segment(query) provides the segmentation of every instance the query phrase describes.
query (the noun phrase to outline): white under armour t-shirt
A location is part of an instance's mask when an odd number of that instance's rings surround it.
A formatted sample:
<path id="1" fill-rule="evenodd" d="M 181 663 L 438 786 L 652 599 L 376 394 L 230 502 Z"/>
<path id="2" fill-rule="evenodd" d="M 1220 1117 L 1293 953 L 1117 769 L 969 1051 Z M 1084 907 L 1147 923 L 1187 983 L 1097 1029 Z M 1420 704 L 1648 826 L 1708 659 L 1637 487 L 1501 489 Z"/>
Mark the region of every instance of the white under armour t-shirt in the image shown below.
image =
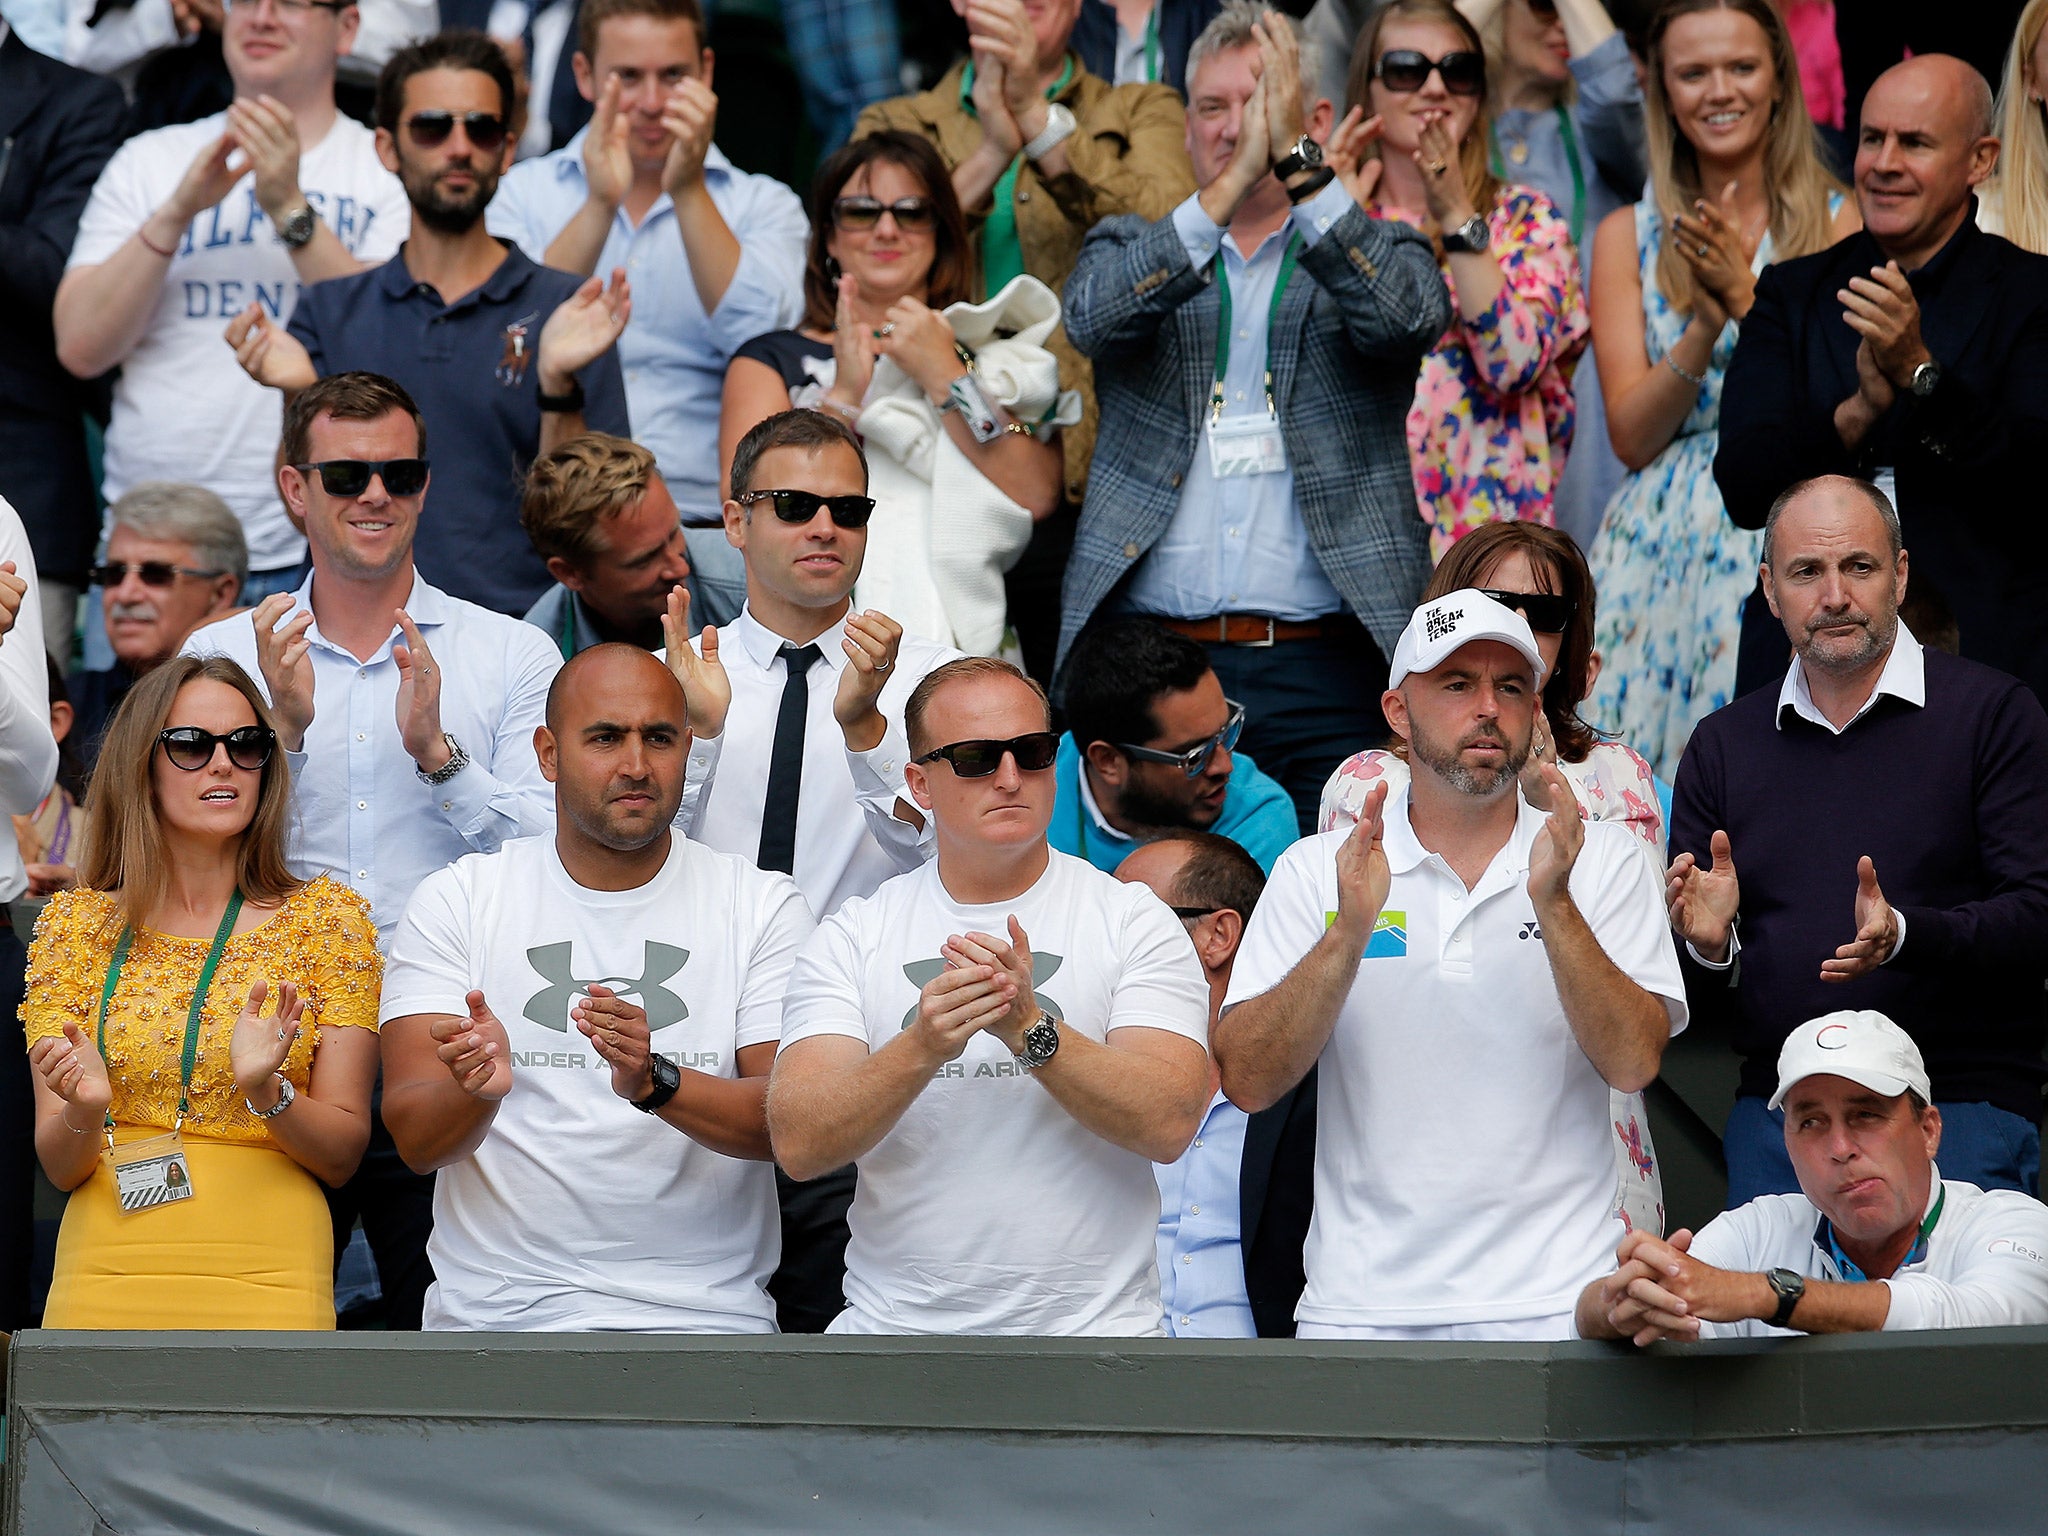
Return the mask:
<path id="1" fill-rule="evenodd" d="M 771 1164 L 719 1155 L 614 1094 L 608 1066 L 569 1019 L 571 1006 L 599 982 L 647 1011 L 655 1048 L 687 1068 L 733 1078 L 737 1050 L 777 1039 L 791 964 L 814 924 L 792 880 L 677 837 L 661 873 L 635 890 L 601 892 L 574 883 L 548 837 L 527 837 L 460 860 L 423 880 L 396 932 L 385 976 L 380 1021 L 416 1014 L 467 1014 L 466 992 L 479 988 L 508 1035 L 514 1083 L 475 1154 L 438 1172 L 429 1253 L 436 1279 L 424 1303 L 426 1329 L 773 1333 L 775 1308 L 764 1287 L 780 1255 L 779 1225 Z"/>
<path id="2" fill-rule="evenodd" d="M 851 1208 L 844 1311 L 830 1332 L 1143 1336 L 1164 1331 L 1154 1244 L 1160 1200 L 1150 1161 L 1087 1130 L 1022 1068 L 997 1037 L 981 1032 L 929 1084 L 880 1143 L 858 1162 L 858 1190 Z M 936 861 L 885 882 L 872 897 L 851 900 L 823 923 L 800 955 L 789 984 L 782 1047 L 819 1035 L 851 1035 L 878 1051 L 913 1018 L 922 986 L 942 969 L 941 946 L 953 935 L 978 931 L 1008 940 L 1007 918 L 1015 914 L 1033 950 L 1036 1001 L 1068 1028 L 1098 1041 L 1124 1027 L 1164 1030 L 1206 1045 L 1209 991 L 1190 939 L 1172 912 L 1145 887 L 1121 883 L 1081 860 L 1053 851 L 1045 874 L 1017 901 L 987 906 L 959 904 L 945 891 Z"/>
<path id="3" fill-rule="evenodd" d="M 1610 1270 L 1624 1228 L 1616 1214 L 1608 1087 L 1579 1045 L 1564 1014 L 1527 884 L 1531 846 L 1548 817 L 1519 799 L 1515 831 L 1472 889 L 1415 838 L 1405 788 L 1389 796 L 1384 813 L 1391 890 L 1319 1063 L 1314 1213 L 1305 1253 L 1307 1285 L 1296 1314 L 1303 1337 L 1376 1336 L 1376 1331 L 1532 1321 L 1541 1337 L 1566 1337 L 1579 1290 Z M 1639 840 L 1618 824 L 1590 822 L 1569 882 L 1575 903 L 1613 964 L 1663 1002 L 1674 1034 L 1685 1025 L 1685 995 L 1657 872 Z M 1337 910 L 1336 854 L 1350 828 L 1300 840 L 1279 859 L 1235 959 L 1225 1009 L 1278 985 L 1325 932 Z"/>

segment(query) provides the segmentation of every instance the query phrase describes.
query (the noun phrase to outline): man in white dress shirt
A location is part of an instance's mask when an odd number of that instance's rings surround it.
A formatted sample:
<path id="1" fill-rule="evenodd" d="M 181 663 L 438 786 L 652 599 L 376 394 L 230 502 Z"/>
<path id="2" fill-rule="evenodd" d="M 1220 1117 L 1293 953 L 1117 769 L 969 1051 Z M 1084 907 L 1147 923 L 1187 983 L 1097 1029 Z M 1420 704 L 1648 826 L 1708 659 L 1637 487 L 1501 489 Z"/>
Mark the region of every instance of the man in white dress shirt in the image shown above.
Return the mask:
<path id="1" fill-rule="evenodd" d="M 412 892 L 429 874 L 468 852 L 491 852 L 510 839 L 552 829 L 553 798 L 532 746 L 561 657 L 538 628 L 444 594 L 417 576 L 410 551 L 427 489 L 425 429 L 412 399 L 394 382 L 370 373 L 343 373 L 317 381 L 287 407 L 279 486 L 309 535 L 313 570 L 301 588 L 194 632 L 184 653 L 229 655 L 259 678 L 272 704 L 293 774 L 298 813 L 291 857 L 300 873 L 329 872 L 366 896 L 385 946 Z M 360 1206 L 394 1326 L 416 1326 L 426 1286 L 425 1241 L 431 1218 L 431 1181 L 405 1171 L 378 1119 L 362 1170 L 334 1198 L 340 1252 Z"/>

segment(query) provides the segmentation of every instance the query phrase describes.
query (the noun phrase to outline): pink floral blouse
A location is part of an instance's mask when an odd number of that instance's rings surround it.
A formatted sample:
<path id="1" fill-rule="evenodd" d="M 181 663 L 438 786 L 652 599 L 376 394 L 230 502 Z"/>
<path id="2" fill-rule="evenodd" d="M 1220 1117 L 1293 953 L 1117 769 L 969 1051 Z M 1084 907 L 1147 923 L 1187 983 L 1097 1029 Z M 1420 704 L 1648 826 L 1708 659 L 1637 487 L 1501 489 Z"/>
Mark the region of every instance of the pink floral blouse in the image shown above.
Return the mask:
<path id="1" fill-rule="evenodd" d="M 1434 559 L 1471 529 L 1496 520 L 1553 521 L 1553 497 L 1575 426 L 1571 375 L 1590 335 L 1590 321 L 1568 225 L 1542 192 L 1506 184 L 1489 216 L 1491 248 L 1503 271 L 1504 286 L 1494 305 L 1471 322 L 1458 315 L 1454 282 L 1447 263 L 1443 278 L 1453 298 L 1453 324 L 1422 364 L 1407 429 L 1421 516 L 1431 525 Z"/>

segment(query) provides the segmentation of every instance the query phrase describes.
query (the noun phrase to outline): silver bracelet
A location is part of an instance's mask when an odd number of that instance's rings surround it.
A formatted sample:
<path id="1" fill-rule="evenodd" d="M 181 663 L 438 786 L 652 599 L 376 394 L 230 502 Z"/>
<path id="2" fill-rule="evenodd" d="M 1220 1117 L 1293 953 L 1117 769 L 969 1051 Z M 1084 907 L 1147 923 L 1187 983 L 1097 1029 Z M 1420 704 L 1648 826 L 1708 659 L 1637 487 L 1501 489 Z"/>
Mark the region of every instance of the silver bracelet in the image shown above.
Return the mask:
<path id="1" fill-rule="evenodd" d="M 1667 352 L 1662 359 L 1663 363 L 1675 374 L 1690 384 L 1696 389 L 1703 388 L 1707 381 L 1705 374 L 1694 374 L 1676 362 L 1672 353 Z"/>

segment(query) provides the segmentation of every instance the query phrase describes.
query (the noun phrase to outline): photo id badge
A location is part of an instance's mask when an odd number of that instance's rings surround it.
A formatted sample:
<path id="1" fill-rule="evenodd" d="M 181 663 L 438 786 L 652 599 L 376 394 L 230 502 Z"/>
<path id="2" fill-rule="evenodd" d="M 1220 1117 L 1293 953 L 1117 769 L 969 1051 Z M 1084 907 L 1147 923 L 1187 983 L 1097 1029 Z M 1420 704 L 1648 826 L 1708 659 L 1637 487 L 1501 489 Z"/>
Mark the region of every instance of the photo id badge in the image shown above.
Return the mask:
<path id="1" fill-rule="evenodd" d="M 1270 416 L 1251 415 L 1210 420 L 1207 433 L 1212 472 L 1218 478 L 1240 477 L 1283 472 L 1287 467 L 1285 447 L 1277 421 Z"/>
<path id="2" fill-rule="evenodd" d="M 113 1166 L 121 1210 L 130 1213 L 193 1197 L 193 1191 L 189 1164 L 181 1135 L 175 1131 L 113 1148 L 107 1154 Z"/>

